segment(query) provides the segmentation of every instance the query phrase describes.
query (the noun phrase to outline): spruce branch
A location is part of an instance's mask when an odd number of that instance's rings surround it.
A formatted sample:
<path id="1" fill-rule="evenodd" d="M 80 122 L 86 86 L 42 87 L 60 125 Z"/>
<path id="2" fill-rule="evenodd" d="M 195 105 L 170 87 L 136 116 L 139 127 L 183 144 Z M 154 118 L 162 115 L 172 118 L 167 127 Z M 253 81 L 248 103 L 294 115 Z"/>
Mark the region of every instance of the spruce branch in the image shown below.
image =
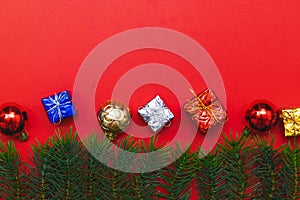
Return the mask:
<path id="1" fill-rule="evenodd" d="M 224 158 L 220 156 L 218 151 L 214 149 L 214 151 L 202 158 L 198 157 L 197 162 L 198 169 L 196 178 L 197 190 L 199 198 L 200 199 L 211 200 L 215 200 L 220 199 L 224 196 L 225 188 L 225 170 L 223 164 L 223 162 Z"/>
<path id="2" fill-rule="evenodd" d="M 251 169 L 254 162 L 252 157 L 249 156 L 250 148 L 251 144 L 247 144 L 249 141 L 249 136 L 243 133 L 241 136 L 230 134 L 230 136 L 223 135 L 223 139 L 224 141 L 222 145 L 218 145 L 220 151 L 220 155 L 223 159 L 224 174 L 226 181 L 226 187 L 224 196 L 232 200 L 237 199 L 237 200 L 242 199 L 249 198 L 247 193 L 251 188 L 253 182 L 252 179 Z"/>
<path id="3" fill-rule="evenodd" d="M 157 136 L 150 138 L 149 144 L 146 144 L 144 140 L 141 141 L 141 144 L 138 144 L 138 153 L 144 153 L 139 155 L 137 163 L 134 167 L 138 167 L 140 173 L 131 174 L 131 179 L 132 179 L 130 187 L 132 192 L 130 194 L 129 199 L 140 200 L 144 200 L 153 199 L 156 193 L 156 189 L 159 183 L 158 178 L 161 176 L 159 168 L 162 164 L 166 162 L 167 156 L 164 150 L 163 152 L 160 148 L 156 143 L 157 141 Z M 156 153 L 160 149 L 160 153 Z M 159 170 L 153 170 L 157 168 Z"/>
<path id="4" fill-rule="evenodd" d="M 78 136 L 76 132 L 74 135 L 72 129 L 70 129 L 70 132 L 63 135 L 58 134 L 54 137 L 50 138 L 47 146 L 47 150 L 45 152 L 47 157 L 50 161 L 47 170 L 51 176 L 48 176 L 49 188 L 49 199 L 82 199 L 84 196 L 84 190 L 83 192 L 84 185 L 83 178 L 84 176 L 82 168 L 85 166 L 83 150 L 81 144 L 78 140 Z"/>
<path id="5" fill-rule="evenodd" d="M 280 171 L 282 167 L 283 161 L 282 156 L 280 151 L 281 147 L 275 149 L 273 145 L 274 141 L 273 138 L 270 142 L 263 139 L 256 137 L 255 142 L 256 140 L 256 147 L 251 149 L 251 155 L 255 161 L 252 171 L 253 171 L 255 184 L 251 193 L 251 197 L 254 199 L 278 200 L 282 200 L 280 189 L 280 183 L 281 185 L 280 176 Z"/>
<path id="6" fill-rule="evenodd" d="M 18 200 L 25 199 L 25 192 L 23 182 L 24 175 L 25 173 L 25 169 L 23 164 L 20 160 L 20 156 L 18 151 L 17 153 L 14 143 L 9 142 L 5 146 L 0 140 L 0 150 L 1 148 L 0 155 L 0 194 L 3 199 L 7 200 L 14 199 Z"/>
<path id="7" fill-rule="evenodd" d="M 49 155 L 49 148 L 50 148 L 47 143 L 44 145 L 40 144 L 42 143 L 37 142 L 37 144 L 31 147 L 33 154 L 30 159 L 33 165 L 28 165 L 29 170 L 30 168 L 30 173 L 26 175 L 26 180 L 27 198 L 30 199 L 37 199 L 44 200 L 49 198 L 50 196 L 50 191 L 49 182 L 48 180 L 51 176 L 50 171 L 49 173 L 48 166 L 49 166 L 51 161 L 48 155 Z"/>
<path id="8" fill-rule="evenodd" d="M 84 191 L 87 200 L 98 199 L 105 199 L 104 191 L 108 191 L 104 188 L 110 186 L 106 185 L 103 177 L 105 173 L 106 175 L 107 166 L 112 159 L 113 161 L 113 154 L 111 150 L 112 144 L 107 140 L 100 138 L 98 134 L 93 133 L 84 141 L 85 145 L 84 154 L 85 154 L 84 158 L 86 165 L 84 169 L 85 178 L 84 179 L 85 184 L 84 185 Z"/>
<path id="9" fill-rule="evenodd" d="M 114 148 L 113 151 L 109 151 L 110 153 L 108 163 L 105 165 L 101 165 L 102 173 L 98 175 L 101 176 L 101 182 L 102 186 L 101 190 L 101 194 L 104 198 L 102 199 L 114 199 L 112 200 L 126 199 L 130 196 L 131 190 L 130 186 L 132 182 L 130 178 L 130 173 L 118 170 L 117 171 L 118 167 L 128 166 L 129 168 L 124 171 L 130 171 L 130 165 L 131 160 L 128 156 L 124 156 L 119 152 Z M 126 138 L 118 144 L 120 148 L 130 152 L 137 152 L 137 148 L 133 140 L 129 140 L 129 138 Z"/>
<path id="10" fill-rule="evenodd" d="M 293 146 L 289 143 L 290 144 L 284 146 L 282 150 L 284 162 L 284 164 L 280 172 L 280 181 L 281 179 L 280 191 L 282 191 L 282 198 L 294 200 L 300 199 L 300 145 L 296 143 L 296 139 L 294 140 L 294 144 Z"/>
<path id="11" fill-rule="evenodd" d="M 136 200 L 141 199 L 190 199 L 194 181 L 196 183 L 199 199 L 265 199 L 269 200 L 290 199 L 295 200 L 300 198 L 300 148 L 296 141 L 294 145 L 288 144 L 276 149 L 273 144 L 273 140 L 269 141 L 256 137 L 252 143 L 252 134 L 244 133 L 240 136 L 224 136 L 223 142 L 207 156 L 200 158 L 197 153 L 193 153 L 189 151 L 182 152 L 179 147 L 175 150 L 158 147 L 156 137 L 152 138 L 147 143 L 143 140 L 139 144 L 130 136 L 117 143 L 120 148 L 133 154 L 123 155 L 122 151 L 113 147 L 112 143 L 97 136 L 93 135 L 84 141 L 85 149 L 79 139 L 77 133 L 73 133 L 72 129 L 64 135 L 58 134 L 50 139 L 44 144 L 38 143 L 32 147 L 31 165 L 28 165 L 27 173 L 24 165 L 20 160 L 19 153 L 12 143 L 4 144 L 0 141 L 0 191 L 1 199 L 42 199 L 85 199 L 89 200 L 96 199 Z M 179 157 L 176 161 L 162 169 L 158 168 L 175 157 Z M 139 173 L 131 173 L 135 169 L 139 169 Z M 148 155 L 142 153 L 154 153 Z"/>
<path id="12" fill-rule="evenodd" d="M 195 162 L 196 157 L 199 156 L 195 153 L 192 153 L 188 151 L 182 153 L 180 149 L 175 149 L 173 153 L 177 158 L 176 154 L 181 155 L 177 160 L 167 167 L 161 170 L 161 175 L 160 186 L 165 192 L 161 192 L 156 195 L 161 198 L 170 200 L 181 199 L 189 199 L 191 195 L 192 188 L 191 187 L 192 182 L 196 174 L 197 168 Z"/>

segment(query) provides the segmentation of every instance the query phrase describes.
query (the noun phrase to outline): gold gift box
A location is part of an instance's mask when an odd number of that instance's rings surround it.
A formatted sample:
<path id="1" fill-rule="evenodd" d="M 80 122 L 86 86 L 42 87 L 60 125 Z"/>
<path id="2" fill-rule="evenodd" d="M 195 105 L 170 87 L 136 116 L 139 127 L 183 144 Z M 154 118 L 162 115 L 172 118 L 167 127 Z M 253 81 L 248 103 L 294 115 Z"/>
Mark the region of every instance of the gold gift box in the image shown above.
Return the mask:
<path id="1" fill-rule="evenodd" d="M 282 110 L 282 112 L 280 116 L 283 120 L 284 127 L 285 131 L 285 135 L 286 137 L 291 136 L 296 136 L 300 135 L 300 108 L 291 108 L 293 109 L 288 109 Z"/>

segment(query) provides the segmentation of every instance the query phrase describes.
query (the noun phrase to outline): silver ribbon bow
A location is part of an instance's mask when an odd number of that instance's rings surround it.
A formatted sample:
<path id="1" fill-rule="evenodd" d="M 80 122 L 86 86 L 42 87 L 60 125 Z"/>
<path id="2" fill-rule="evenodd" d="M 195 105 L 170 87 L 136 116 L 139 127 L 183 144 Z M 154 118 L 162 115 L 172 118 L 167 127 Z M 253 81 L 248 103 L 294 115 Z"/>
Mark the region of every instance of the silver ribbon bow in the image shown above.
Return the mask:
<path id="1" fill-rule="evenodd" d="M 65 103 L 60 103 L 61 99 L 65 98 L 66 93 L 60 94 L 55 93 L 54 98 L 54 99 L 51 97 L 49 97 L 49 100 L 54 104 L 56 104 L 53 107 L 46 111 L 48 112 L 54 109 L 57 109 L 57 112 L 53 115 L 53 119 L 52 120 L 55 125 L 59 125 L 61 123 L 62 119 L 62 115 L 60 106 L 63 106 L 71 102 L 72 101 L 63 102 Z M 53 121 L 58 114 L 59 120 L 58 122 Z"/>

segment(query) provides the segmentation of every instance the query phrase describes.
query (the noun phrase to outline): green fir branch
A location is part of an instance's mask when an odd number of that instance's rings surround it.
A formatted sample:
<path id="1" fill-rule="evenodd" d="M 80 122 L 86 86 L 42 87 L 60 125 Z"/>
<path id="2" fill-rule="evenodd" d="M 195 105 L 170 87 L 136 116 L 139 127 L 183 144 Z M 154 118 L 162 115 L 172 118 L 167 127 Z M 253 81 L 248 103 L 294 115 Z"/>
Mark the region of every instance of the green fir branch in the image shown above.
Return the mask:
<path id="1" fill-rule="evenodd" d="M 25 192 L 23 182 L 25 171 L 23 163 L 20 161 L 20 157 L 19 152 L 17 152 L 14 144 L 10 142 L 8 142 L 6 146 L 0 142 L 0 150 L 1 148 L 0 155 L 0 193 L 1 197 L 5 200 L 13 200 L 11 199 L 18 200 L 25 199 Z"/>
<path id="2" fill-rule="evenodd" d="M 85 182 L 84 187 L 85 199 L 89 200 L 98 199 L 105 199 L 104 191 L 107 186 L 104 181 L 106 177 L 103 178 L 104 174 L 106 174 L 107 166 L 113 158 L 113 154 L 111 150 L 112 145 L 105 137 L 105 140 L 101 139 L 97 134 L 93 133 L 84 142 L 85 146 L 84 153 L 85 154 L 84 158 L 86 165 L 84 169 L 83 168 L 85 177 L 84 182 Z"/>
<path id="3" fill-rule="evenodd" d="M 139 149 L 138 150 L 140 154 L 137 158 L 137 164 L 133 167 L 138 167 L 140 173 L 131 174 L 132 183 L 129 188 L 130 188 L 131 192 L 127 199 L 142 200 L 154 199 L 159 182 L 158 179 L 161 175 L 159 170 L 161 165 L 166 162 L 167 156 L 166 151 L 161 149 L 156 145 L 157 137 L 152 137 L 147 145 L 143 139 L 139 145 L 138 144 Z M 158 149 L 160 151 L 158 154 Z"/>
<path id="4" fill-rule="evenodd" d="M 50 192 L 51 188 L 49 186 L 49 177 L 50 179 L 52 174 L 51 174 L 48 169 L 48 165 L 49 167 L 51 161 L 49 155 L 49 147 L 47 143 L 44 145 L 38 142 L 37 144 L 32 146 L 32 150 L 33 154 L 31 158 L 31 161 L 33 165 L 28 165 L 30 172 L 26 177 L 27 194 L 27 198 L 30 199 L 36 199 L 45 200 L 49 198 L 50 198 Z"/>
<path id="5" fill-rule="evenodd" d="M 206 200 L 215 200 L 219 199 L 224 195 L 225 189 L 225 171 L 223 166 L 223 162 L 224 158 L 220 156 L 217 150 L 214 150 L 214 151 L 204 157 L 198 157 L 197 162 L 198 169 L 197 171 L 196 182 L 199 199 Z"/>
<path id="6" fill-rule="evenodd" d="M 254 165 L 252 170 L 254 175 L 254 182 L 255 184 L 251 193 L 251 197 L 254 199 L 277 200 L 282 200 L 282 195 L 280 191 L 280 183 L 281 185 L 280 176 L 280 171 L 283 164 L 283 160 L 282 155 L 280 151 L 281 147 L 276 149 L 273 147 L 274 139 L 270 143 L 266 140 L 256 137 L 255 141 L 257 142 L 256 147 L 252 148 L 249 156 L 252 156 L 255 161 Z"/>
<path id="7" fill-rule="evenodd" d="M 123 156 L 117 149 L 113 149 L 110 153 L 108 162 L 106 165 L 102 165 L 103 171 L 101 175 L 101 182 L 102 186 L 101 190 L 101 194 L 104 198 L 102 199 L 110 199 L 114 200 L 127 199 L 131 192 L 130 186 L 132 182 L 130 178 L 130 168 L 123 170 L 125 171 L 116 170 L 119 168 L 125 166 L 131 166 L 127 163 L 131 162 L 132 158 L 127 156 Z M 129 140 L 129 137 L 123 140 L 118 144 L 120 148 L 130 152 L 137 152 L 137 148 L 133 141 L 134 140 Z"/>
<path id="8" fill-rule="evenodd" d="M 249 198 L 248 192 L 251 188 L 253 183 L 251 171 L 254 162 L 253 157 L 250 157 L 249 155 L 251 143 L 249 145 L 249 137 L 244 134 L 243 133 L 241 137 L 236 134 L 235 138 L 231 133 L 228 137 L 223 133 L 223 139 L 224 141 L 222 145 L 220 143 L 218 146 L 220 151 L 220 155 L 223 159 L 223 164 L 222 168 L 224 168 L 224 176 L 226 180 L 225 186 L 225 190 L 224 196 L 229 199 L 236 200 L 242 199 Z"/>
<path id="9" fill-rule="evenodd" d="M 156 195 L 160 198 L 171 200 L 182 199 L 190 199 L 191 194 L 192 190 L 192 182 L 196 175 L 197 167 L 195 163 L 196 158 L 198 154 L 189 152 L 189 150 L 185 152 L 181 152 L 180 148 L 173 151 L 175 157 L 177 155 L 181 155 L 177 160 L 167 167 L 163 168 L 161 172 L 161 178 L 160 187 L 164 191 L 159 193 Z"/>
<path id="10" fill-rule="evenodd" d="M 72 129 L 64 135 L 58 134 L 51 138 L 44 144 L 38 143 L 32 147 L 31 165 L 25 168 L 15 147 L 11 142 L 4 144 L 0 141 L 0 199 L 8 200 L 37 199 L 41 200 L 72 199 L 100 200 L 105 199 L 121 200 L 156 199 L 190 199 L 195 182 L 199 199 L 209 200 L 226 199 L 263 199 L 270 200 L 288 199 L 295 200 L 300 198 L 300 148 L 296 141 L 294 145 L 288 144 L 276 149 L 273 145 L 273 140 L 263 139 L 256 136 L 252 143 L 253 134 L 245 133 L 240 136 L 225 136 L 221 144 L 208 155 L 204 156 L 188 151 L 182 152 L 178 146 L 176 150 L 169 148 L 162 148 L 157 146 L 156 136 L 147 142 L 143 140 L 139 143 L 129 136 L 117 143 L 120 148 L 133 154 L 126 154 L 122 151 L 114 147 L 110 141 L 99 137 L 99 134 L 93 134 L 84 141 L 84 145 L 80 142 L 77 133 L 73 133 Z M 170 162 L 174 157 L 179 158 L 174 162 Z"/>
<path id="11" fill-rule="evenodd" d="M 84 184 L 83 180 L 84 175 L 82 169 L 85 164 L 83 151 L 81 143 L 79 141 L 77 133 L 73 134 L 72 130 L 71 128 L 70 132 L 64 135 L 57 134 L 55 137 L 50 138 L 49 143 L 45 152 L 47 157 L 50 161 L 47 167 L 48 172 L 52 175 L 48 176 L 49 188 L 50 188 L 49 195 L 49 199 L 64 199 L 68 200 L 75 199 L 82 199 L 84 196 L 84 190 L 83 192 Z"/>
<path id="12" fill-rule="evenodd" d="M 289 143 L 290 144 L 284 146 L 282 152 L 284 160 L 284 164 L 280 172 L 281 185 L 280 186 L 280 191 L 282 191 L 282 197 L 286 199 L 295 200 L 296 200 L 300 199 L 300 145 L 296 143 L 296 139 L 294 140 L 294 144 L 293 146 Z"/>

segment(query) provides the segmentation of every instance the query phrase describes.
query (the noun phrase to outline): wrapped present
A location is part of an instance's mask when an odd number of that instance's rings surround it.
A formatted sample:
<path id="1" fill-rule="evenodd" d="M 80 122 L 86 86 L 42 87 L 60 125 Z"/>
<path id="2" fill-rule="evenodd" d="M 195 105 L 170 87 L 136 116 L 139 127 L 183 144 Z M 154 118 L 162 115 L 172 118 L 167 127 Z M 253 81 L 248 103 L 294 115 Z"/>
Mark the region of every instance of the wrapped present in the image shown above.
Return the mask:
<path id="1" fill-rule="evenodd" d="M 294 108 L 290 109 L 285 109 L 281 111 L 280 118 L 284 119 L 283 120 L 283 123 L 285 132 L 285 136 L 296 136 L 300 135 L 300 108 Z"/>
<path id="2" fill-rule="evenodd" d="M 165 104 L 160 97 L 158 95 L 143 107 L 138 110 L 139 115 L 140 115 L 152 130 L 152 131 L 156 133 L 160 131 L 164 126 L 169 125 L 170 125 L 170 120 L 175 117 L 174 116 L 172 112 L 170 110 Z"/>
<path id="3" fill-rule="evenodd" d="M 69 91 L 63 91 L 61 92 L 53 95 L 42 99 L 42 103 L 47 113 L 49 119 L 51 123 L 56 124 L 58 124 L 57 125 L 61 123 L 62 119 L 73 116 L 75 113 L 73 107 L 71 98 L 68 92 Z"/>
<path id="4" fill-rule="evenodd" d="M 188 101 L 184 106 L 184 110 L 190 114 L 193 121 L 194 120 L 198 125 L 198 127 L 201 133 L 206 133 L 209 128 L 214 126 L 218 124 L 223 124 L 227 119 L 227 112 L 219 101 L 215 94 L 213 93 L 211 89 L 206 89 L 206 90 L 202 92 L 198 95 L 192 90 L 190 91 L 193 93 L 195 97 Z"/>

